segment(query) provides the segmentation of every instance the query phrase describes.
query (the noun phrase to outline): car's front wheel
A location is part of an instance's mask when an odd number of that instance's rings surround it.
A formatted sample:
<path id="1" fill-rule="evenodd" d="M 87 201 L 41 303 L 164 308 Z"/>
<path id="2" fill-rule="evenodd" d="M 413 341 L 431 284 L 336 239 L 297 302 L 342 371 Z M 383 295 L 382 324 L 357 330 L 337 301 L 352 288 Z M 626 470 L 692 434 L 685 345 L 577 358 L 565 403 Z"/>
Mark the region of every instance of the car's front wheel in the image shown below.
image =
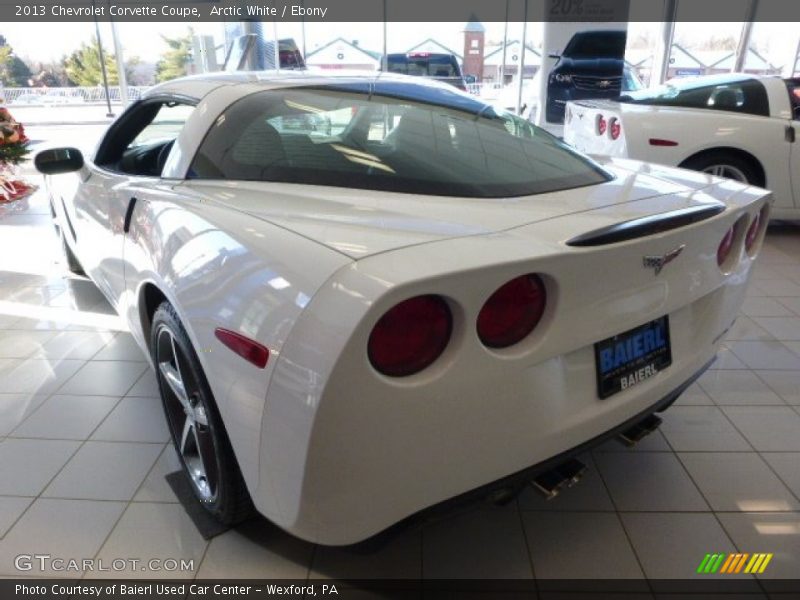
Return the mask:
<path id="1" fill-rule="evenodd" d="M 159 389 L 173 442 L 195 495 L 206 510 L 221 522 L 230 525 L 243 521 L 253 514 L 253 507 L 210 388 L 196 354 L 181 322 L 171 304 L 164 302 L 159 307 L 152 318 L 151 339 L 151 352 L 156 366 Z"/>

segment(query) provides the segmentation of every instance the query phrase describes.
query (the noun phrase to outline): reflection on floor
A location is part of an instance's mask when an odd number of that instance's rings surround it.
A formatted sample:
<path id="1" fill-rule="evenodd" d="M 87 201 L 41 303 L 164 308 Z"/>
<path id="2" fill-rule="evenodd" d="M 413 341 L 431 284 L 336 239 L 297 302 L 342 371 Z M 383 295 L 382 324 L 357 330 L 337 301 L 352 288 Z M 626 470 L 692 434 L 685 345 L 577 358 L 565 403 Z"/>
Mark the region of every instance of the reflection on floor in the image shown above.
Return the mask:
<path id="1" fill-rule="evenodd" d="M 663 428 L 631 451 L 613 441 L 584 457 L 591 470 L 582 483 L 547 503 L 530 490 L 509 506 L 480 508 L 407 530 L 380 549 L 372 551 L 313 547 L 260 520 L 206 542 L 198 535 L 163 478 L 178 467 L 163 419 L 153 375 L 140 352 L 91 282 L 67 277 L 42 194 L 18 205 L 0 207 L 0 523 L 0 576 L 49 575 L 50 571 L 17 572 L 13 558 L 22 553 L 84 558 L 192 559 L 194 568 L 184 572 L 106 573 L 102 576 L 414 578 L 568 578 L 573 577 L 690 578 L 707 552 L 769 552 L 775 555 L 764 577 L 797 577 L 800 560 L 800 236 L 795 228 L 772 228 L 742 315 L 728 336 L 720 361 L 665 414 Z M 84 573 L 60 572 L 77 578 Z"/>

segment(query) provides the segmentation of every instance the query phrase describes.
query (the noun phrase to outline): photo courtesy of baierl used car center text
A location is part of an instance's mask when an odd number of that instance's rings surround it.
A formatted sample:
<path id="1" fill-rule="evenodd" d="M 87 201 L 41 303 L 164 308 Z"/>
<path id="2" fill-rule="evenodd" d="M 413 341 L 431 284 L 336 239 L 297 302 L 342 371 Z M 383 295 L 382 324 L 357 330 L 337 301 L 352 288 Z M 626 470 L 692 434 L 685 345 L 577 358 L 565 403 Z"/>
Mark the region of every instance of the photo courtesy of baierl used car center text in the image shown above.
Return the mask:
<path id="1" fill-rule="evenodd" d="M 415 600 L 532 599 L 800 599 L 800 4 L 775 0 L 260 0 L 0 0 L 0 599 L 263 599 L 271 597 Z"/>

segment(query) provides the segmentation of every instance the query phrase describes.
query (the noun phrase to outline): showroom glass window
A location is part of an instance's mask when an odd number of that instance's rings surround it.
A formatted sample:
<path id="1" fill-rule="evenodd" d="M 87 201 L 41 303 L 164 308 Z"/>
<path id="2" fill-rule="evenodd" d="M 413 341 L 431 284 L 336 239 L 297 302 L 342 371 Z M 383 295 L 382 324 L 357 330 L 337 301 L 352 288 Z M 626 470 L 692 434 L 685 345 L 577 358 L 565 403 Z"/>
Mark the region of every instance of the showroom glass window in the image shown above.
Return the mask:
<path id="1" fill-rule="evenodd" d="M 437 87 L 385 81 L 376 88 L 370 83 L 337 84 L 332 86 L 291 88 L 254 93 L 231 105 L 215 122 L 201 145 L 190 168 L 188 178 L 287 182 L 436 195 L 479 197 L 522 196 L 602 183 L 611 177 L 596 164 L 572 150 L 551 135 L 510 114 L 500 113 L 469 95 Z"/>
<path id="2" fill-rule="evenodd" d="M 627 93 L 619 99 L 624 102 L 650 105 L 708 109 L 743 113 L 769 117 L 769 104 L 766 91 L 762 83 L 754 79 L 735 80 L 729 81 L 722 80 L 710 85 L 707 80 L 688 79 L 684 81 L 679 80 L 661 86 Z"/>

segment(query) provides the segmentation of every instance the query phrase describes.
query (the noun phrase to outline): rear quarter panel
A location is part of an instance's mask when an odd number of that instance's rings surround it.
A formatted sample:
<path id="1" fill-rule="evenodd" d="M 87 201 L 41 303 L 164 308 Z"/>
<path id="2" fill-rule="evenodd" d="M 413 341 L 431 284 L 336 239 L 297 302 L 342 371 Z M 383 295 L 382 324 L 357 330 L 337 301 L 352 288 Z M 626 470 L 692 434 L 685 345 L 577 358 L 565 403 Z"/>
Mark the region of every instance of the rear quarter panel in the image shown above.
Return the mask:
<path id="1" fill-rule="evenodd" d="M 130 231 L 124 246 L 126 289 L 121 307 L 137 341 L 149 356 L 149 321 L 145 312 L 144 291 L 147 285 L 155 285 L 177 310 L 209 382 L 249 490 L 257 489 L 261 420 L 267 388 L 277 358 L 298 316 L 322 284 L 337 270 L 350 262 L 348 258 L 300 236 L 227 208 L 215 206 L 184 189 L 161 185 L 129 190 L 138 198 Z M 215 338 L 214 331 L 219 327 L 238 332 L 269 347 L 271 357 L 265 369 L 259 369 L 234 353 Z"/>

